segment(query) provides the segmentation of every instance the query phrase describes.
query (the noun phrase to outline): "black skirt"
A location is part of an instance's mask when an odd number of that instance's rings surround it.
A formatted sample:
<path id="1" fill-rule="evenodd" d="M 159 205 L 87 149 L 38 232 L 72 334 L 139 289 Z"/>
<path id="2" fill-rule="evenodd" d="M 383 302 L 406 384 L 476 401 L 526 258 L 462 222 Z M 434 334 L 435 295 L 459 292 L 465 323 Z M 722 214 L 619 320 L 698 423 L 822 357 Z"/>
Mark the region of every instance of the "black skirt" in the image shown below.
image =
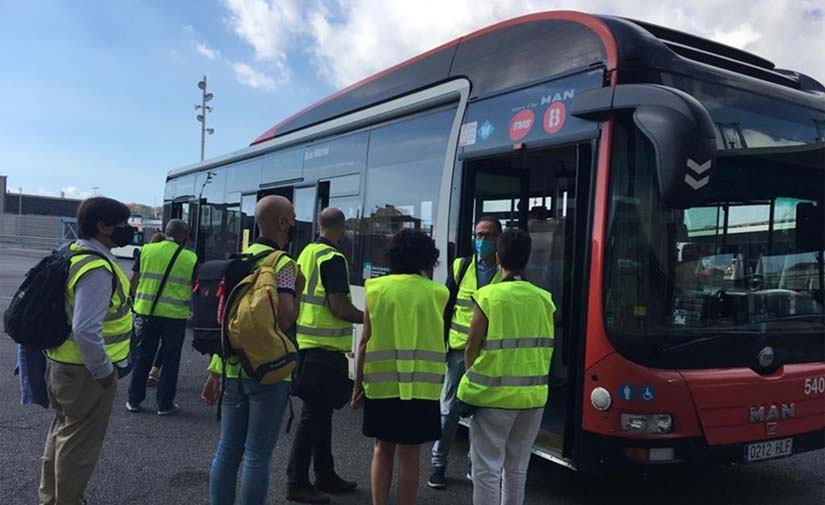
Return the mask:
<path id="1" fill-rule="evenodd" d="M 441 424 L 440 405 L 439 401 L 414 399 L 410 400 L 402 400 L 398 398 L 382 399 L 373 399 L 365 398 L 362 433 L 366 436 L 386 442 L 407 445 L 416 445 L 441 439 Z"/>

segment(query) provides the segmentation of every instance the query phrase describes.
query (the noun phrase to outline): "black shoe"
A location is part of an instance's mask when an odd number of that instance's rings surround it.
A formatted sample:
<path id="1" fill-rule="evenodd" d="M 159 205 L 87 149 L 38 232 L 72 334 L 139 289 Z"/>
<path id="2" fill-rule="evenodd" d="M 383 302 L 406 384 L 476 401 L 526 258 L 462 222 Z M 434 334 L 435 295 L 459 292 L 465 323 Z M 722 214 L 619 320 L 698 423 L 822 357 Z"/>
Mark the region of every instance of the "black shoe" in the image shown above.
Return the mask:
<path id="1" fill-rule="evenodd" d="M 428 486 L 432 488 L 441 490 L 446 488 L 445 467 L 433 467 L 431 471 L 427 482 Z"/>
<path id="2" fill-rule="evenodd" d="M 330 498 L 329 495 L 323 493 L 313 486 L 309 485 L 298 488 L 288 488 L 286 498 L 287 500 L 301 503 L 318 504 L 325 504 L 330 502 Z"/>
<path id="3" fill-rule="evenodd" d="M 348 481 L 337 475 L 333 475 L 331 478 L 317 479 L 315 485 L 322 492 L 330 494 L 336 494 L 354 491 L 357 487 L 357 483 L 354 481 Z"/>

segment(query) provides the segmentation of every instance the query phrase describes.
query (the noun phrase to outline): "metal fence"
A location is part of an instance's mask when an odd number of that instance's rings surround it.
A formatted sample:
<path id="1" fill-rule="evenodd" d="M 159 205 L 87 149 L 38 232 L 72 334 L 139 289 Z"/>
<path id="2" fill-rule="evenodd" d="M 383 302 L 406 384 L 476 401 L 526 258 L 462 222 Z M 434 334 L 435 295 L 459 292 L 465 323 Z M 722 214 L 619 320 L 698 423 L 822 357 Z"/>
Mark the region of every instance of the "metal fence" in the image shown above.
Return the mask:
<path id="1" fill-rule="evenodd" d="M 13 245 L 26 248 L 51 249 L 68 240 L 72 240 L 76 238 L 75 218 L 68 218 L 48 216 L 6 214 L 0 214 L 0 244 Z"/>

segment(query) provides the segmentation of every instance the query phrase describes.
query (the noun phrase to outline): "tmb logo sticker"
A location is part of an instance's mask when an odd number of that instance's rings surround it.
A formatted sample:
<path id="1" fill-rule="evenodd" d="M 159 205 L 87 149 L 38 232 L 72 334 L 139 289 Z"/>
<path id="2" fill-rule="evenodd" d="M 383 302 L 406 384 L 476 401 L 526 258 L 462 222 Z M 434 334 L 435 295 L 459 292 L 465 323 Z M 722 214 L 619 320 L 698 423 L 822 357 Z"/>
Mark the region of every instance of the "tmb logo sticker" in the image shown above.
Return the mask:
<path id="1" fill-rule="evenodd" d="M 513 116 L 509 123 L 508 133 L 511 140 L 516 141 L 523 139 L 530 131 L 535 121 L 535 113 L 530 109 L 525 109 Z"/>
<path id="2" fill-rule="evenodd" d="M 549 106 L 545 112 L 543 120 L 543 129 L 549 134 L 553 134 L 559 131 L 564 125 L 566 117 L 566 106 L 561 102 L 554 102 Z"/>

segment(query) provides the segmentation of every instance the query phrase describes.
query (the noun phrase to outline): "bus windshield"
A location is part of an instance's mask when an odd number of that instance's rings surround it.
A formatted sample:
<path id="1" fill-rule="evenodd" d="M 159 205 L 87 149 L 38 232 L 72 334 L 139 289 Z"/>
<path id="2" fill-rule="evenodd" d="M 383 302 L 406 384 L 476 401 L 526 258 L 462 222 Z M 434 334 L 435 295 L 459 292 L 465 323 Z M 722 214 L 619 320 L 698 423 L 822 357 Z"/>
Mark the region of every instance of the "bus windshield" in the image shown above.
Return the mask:
<path id="1" fill-rule="evenodd" d="M 670 209 L 660 200 L 652 145 L 634 128 L 631 117 L 619 119 L 614 137 L 604 285 L 604 315 L 609 338 L 620 353 L 642 364 L 667 368 L 695 368 L 751 366 L 760 348 L 773 345 L 784 364 L 825 360 L 825 309 L 823 305 L 824 278 L 822 217 L 825 182 L 825 143 L 814 134 L 811 142 L 784 142 L 771 147 L 720 149 L 706 200 L 691 209 Z M 811 115 L 820 122 L 825 115 L 815 110 Z M 811 130 L 816 123 L 807 117 L 807 125 Z"/>

